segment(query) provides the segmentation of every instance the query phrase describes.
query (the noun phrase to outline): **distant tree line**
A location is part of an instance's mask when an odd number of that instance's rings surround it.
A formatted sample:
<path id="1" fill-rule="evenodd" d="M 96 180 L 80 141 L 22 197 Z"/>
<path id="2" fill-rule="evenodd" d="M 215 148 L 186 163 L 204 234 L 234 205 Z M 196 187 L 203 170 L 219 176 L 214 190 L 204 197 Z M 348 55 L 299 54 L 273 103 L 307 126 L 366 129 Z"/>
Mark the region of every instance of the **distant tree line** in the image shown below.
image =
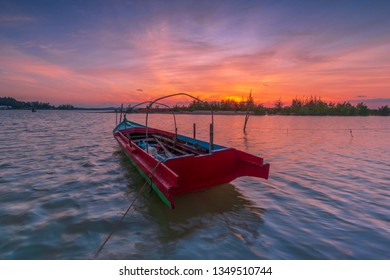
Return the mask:
<path id="1" fill-rule="evenodd" d="M 344 102 L 338 103 L 330 102 L 328 103 L 323 101 L 319 98 L 312 96 L 308 98 L 293 98 L 290 106 L 284 106 L 280 99 L 275 102 L 275 106 L 269 110 L 269 113 L 289 115 L 323 115 L 346 116 L 363 116 L 374 115 L 389 116 L 390 112 L 388 105 L 384 106 L 377 109 L 369 109 L 362 101 L 355 106 L 348 102 Z"/>
<path id="2" fill-rule="evenodd" d="M 346 116 L 367 116 L 369 115 L 390 116 L 390 109 L 387 105 L 374 109 L 369 109 L 363 102 L 359 103 L 355 106 L 348 102 L 336 103 L 332 102 L 328 103 L 323 101 L 319 98 L 313 96 L 306 98 L 293 98 L 290 106 L 285 106 L 280 99 L 276 100 L 273 107 L 265 107 L 262 103 L 256 104 L 251 95 L 246 99 L 238 102 L 233 99 L 227 99 L 219 101 L 203 102 L 195 100 L 187 106 L 174 106 L 173 111 L 208 111 L 212 109 L 216 111 L 250 112 L 257 115 L 263 115 L 267 114 L 272 115 L 323 115 Z M 81 109 L 68 104 L 56 106 L 36 101 L 30 102 L 17 101 L 16 99 L 9 97 L 0 98 L 0 106 L 7 106 L 16 109 L 49 109 L 66 110 Z"/>
<path id="3" fill-rule="evenodd" d="M 31 108 L 43 110 L 51 109 L 66 110 L 70 110 L 75 109 L 75 107 L 71 105 L 59 105 L 58 107 L 48 104 L 50 103 L 45 103 L 36 101 L 28 102 L 19 101 L 11 97 L 5 97 L 1 98 L 0 96 L 0 106 L 6 106 L 11 107 L 14 109 L 33 109 Z"/>
<path id="4" fill-rule="evenodd" d="M 348 102 L 336 103 L 332 102 L 328 103 L 323 101 L 319 98 L 312 96 L 308 98 L 293 98 L 290 106 L 284 106 L 283 102 L 279 99 L 274 102 L 274 106 L 270 108 L 266 107 L 262 104 L 255 104 L 251 96 L 247 100 L 238 102 L 233 99 L 228 99 L 219 101 L 203 102 L 195 100 L 187 106 L 175 106 L 174 111 L 194 111 L 211 110 L 211 108 L 215 111 L 229 111 L 242 112 L 249 111 L 254 114 L 261 115 L 269 114 L 270 115 L 323 115 L 346 116 L 366 116 L 371 115 L 390 116 L 390 110 L 388 106 L 383 106 L 377 109 L 369 109 L 363 102 L 359 103 L 355 106 Z"/>
<path id="5" fill-rule="evenodd" d="M 291 106 L 284 106 L 280 99 L 275 102 L 275 105 L 270 112 L 275 114 L 294 115 L 325 115 L 348 116 L 356 116 L 381 115 L 386 115 L 386 109 L 387 111 L 387 116 L 389 108 L 386 105 L 376 110 L 370 109 L 363 103 L 361 102 L 355 106 L 348 102 L 336 103 L 332 102 L 328 103 L 323 101 L 319 98 L 311 96 L 310 98 L 294 98 L 291 103 Z"/>
<path id="6" fill-rule="evenodd" d="M 207 110 L 208 111 L 212 109 L 215 111 L 225 111 L 244 112 L 248 111 L 252 112 L 256 114 L 263 115 L 267 113 L 267 108 L 265 108 L 263 104 L 255 104 L 255 103 L 251 95 L 246 99 L 248 100 L 243 100 L 238 102 L 231 98 L 219 101 L 203 102 L 196 100 L 192 101 L 188 106 L 175 106 L 174 109 L 176 111 L 203 111 Z"/>

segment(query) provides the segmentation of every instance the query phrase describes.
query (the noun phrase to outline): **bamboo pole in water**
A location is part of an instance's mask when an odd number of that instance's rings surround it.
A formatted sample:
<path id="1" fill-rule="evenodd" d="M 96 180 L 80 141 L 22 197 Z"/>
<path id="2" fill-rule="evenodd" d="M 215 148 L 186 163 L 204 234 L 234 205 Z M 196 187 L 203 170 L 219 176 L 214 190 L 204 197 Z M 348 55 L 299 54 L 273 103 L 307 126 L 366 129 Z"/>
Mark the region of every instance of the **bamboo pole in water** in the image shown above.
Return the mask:
<path id="1" fill-rule="evenodd" d="M 209 153 L 211 153 L 213 149 L 213 136 L 214 138 L 213 124 L 210 124 L 210 134 L 209 149 Z"/>
<path id="2" fill-rule="evenodd" d="M 246 126 L 250 115 L 249 110 L 249 106 L 250 100 L 252 100 L 251 96 L 252 90 L 251 88 L 247 102 L 246 114 L 244 124 L 243 130 L 245 134 L 246 130 Z"/>
<path id="3" fill-rule="evenodd" d="M 193 138 L 196 139 L 196 123 L 193 123 Z"/>
<path id="4" fill-rule="evenodd" d="M 250 115 L 248 110 L 246 113 L 246 114 L 245 118 L 243 131 L 245 132 L 246 130 L 246 126 Z"/>

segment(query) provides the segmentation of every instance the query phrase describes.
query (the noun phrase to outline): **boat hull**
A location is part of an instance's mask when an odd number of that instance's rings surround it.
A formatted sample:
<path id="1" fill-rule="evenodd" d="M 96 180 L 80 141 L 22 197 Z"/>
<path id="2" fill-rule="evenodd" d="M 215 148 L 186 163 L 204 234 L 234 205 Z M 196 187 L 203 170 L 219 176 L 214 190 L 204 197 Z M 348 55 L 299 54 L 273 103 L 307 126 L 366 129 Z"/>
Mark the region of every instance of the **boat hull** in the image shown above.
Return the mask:
<path id="1" fill-rule="evenodd" d="M 209 143 L 198 140 L 156 129 L 148 128 L 132 122 L 126 121 L 128 123 L 120 123 L 114 131 L 114 136 L 117 141 L 125 153 L 140 172 L 144 176 L 163 202 L 173 209 L 175 207 L 174 202 L 174 196 L 207 189 L 211 187 L 227 183 L 239 177 L 246 176 L 251 176 L 261 178 L 268 179 L 270 164 L 264 164 L 262 158 L 231 148 L 215 145 L 213 150 L 205 152 L 204 151 Z M 128 136 L 135 133 L 140 134 L 144 133 L 170 139 L 186 140 L 186 144 L 197 146 L 202 146 L 203 152 L 186 154 L 181 156 L 176 156 L 162 160 L 153 155 Z"/>

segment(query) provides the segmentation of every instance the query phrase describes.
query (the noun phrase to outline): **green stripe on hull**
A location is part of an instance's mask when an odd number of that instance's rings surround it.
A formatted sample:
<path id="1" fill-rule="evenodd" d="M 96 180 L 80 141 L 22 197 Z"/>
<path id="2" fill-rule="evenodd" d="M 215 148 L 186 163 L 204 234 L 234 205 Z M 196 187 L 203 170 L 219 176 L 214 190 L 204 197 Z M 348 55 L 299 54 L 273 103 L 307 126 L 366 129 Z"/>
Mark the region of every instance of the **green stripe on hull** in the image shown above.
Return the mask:
<path id="1" fill-rule="evenodd" d="M 172 207 L 171 203 L 165 196 L 152 181 L 139 167 L 133 160 L 132 158 L 125 153 L 127 157 L 128 157 L 130 161 L 135 167 L 141 175 L 143 177 L 148 181 L 148 183 L 163 202 L 171 209 L 172 209 Z"/>

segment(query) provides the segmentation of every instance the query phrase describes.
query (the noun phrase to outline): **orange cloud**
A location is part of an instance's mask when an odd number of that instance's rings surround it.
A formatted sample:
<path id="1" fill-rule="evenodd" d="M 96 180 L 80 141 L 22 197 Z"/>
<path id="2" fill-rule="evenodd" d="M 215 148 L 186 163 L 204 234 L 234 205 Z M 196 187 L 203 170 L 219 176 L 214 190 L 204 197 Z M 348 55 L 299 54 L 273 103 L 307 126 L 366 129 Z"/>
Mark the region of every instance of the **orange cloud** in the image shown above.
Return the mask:
<path id="1" fill-rule="evenodd" d="M 108 103 L 137 102 L 176 92 L 187 92 L 207 100 L 219 100 L 231 97 L 240 99 L 247 96 L 251 89 L 254 101 L 269 104 L 280 98 L 287 104 L 293 97 L 316 95 L 327 101 L 342 101 L 352 99 L 361 94 L 371 98 L 386 97 L 390 86 L 387 76 L 389 60 L 385 54 L 390 45 L 382 41 L 378 46 L 370 44 L 332 50 L 311 49 L 311 44 L 301 42 L 300 37 L 289 41 L 278 41 L 249 48 L 239 43 L 224 44 L 213 38 L 202 38 L 195 36 L 187 36 L 179 32 L 165 21 L 159 21 L 142 32 L 129 35 L 102 29 L 99 34 L 99 48 L 93 48 L 83 56 L 75 47 L 63 46 L 63 49 L 43 44 L 40 48 L 47 56 L 34 55 L 23 50 L 5 46 L 0 53 L 1 63 L 0 67 L 2 88 L 0 94 L 6 95 L 13 94 L 24 99 L 37 99 L 57 103 Z M 60 58 L 67 63 L 54 62 Z"/>

